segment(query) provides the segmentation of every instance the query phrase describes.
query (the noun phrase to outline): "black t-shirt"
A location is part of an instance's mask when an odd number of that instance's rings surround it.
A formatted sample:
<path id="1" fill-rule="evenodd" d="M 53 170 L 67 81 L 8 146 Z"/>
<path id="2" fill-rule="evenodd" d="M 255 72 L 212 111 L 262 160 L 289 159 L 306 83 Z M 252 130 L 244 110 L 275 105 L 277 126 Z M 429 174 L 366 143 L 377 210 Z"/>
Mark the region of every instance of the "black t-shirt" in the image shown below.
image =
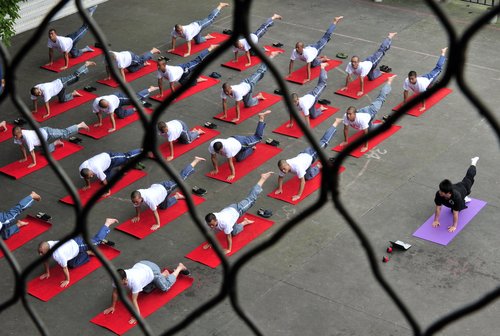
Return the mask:
<path id="1" fill-rule="evenodd" d="M 452 209 L 452 210 L 459 211 L 466 209 L 467 207 L 464 200 L 465 196 L 467 196 L 467 191 L 464 185 L 460 182 L 452 186 L 452 196 L 448 200 L 444 198 L 439 195 L 439 190 L 436 194 L 434 202 L 438 206 L 443 205 Z"/>

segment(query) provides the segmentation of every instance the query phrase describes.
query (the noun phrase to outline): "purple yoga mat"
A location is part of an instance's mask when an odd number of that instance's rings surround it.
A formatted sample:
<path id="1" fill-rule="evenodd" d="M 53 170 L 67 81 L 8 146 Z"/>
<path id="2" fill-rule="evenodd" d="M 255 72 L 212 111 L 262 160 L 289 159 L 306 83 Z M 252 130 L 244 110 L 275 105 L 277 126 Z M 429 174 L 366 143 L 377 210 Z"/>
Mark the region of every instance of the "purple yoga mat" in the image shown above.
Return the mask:
<path id="1" fill-rule="evenodd" d="M 452 211 L 448 208 L 443 206 L 441 210 L 440 222 L 440 226 L 436 228 L 431 227 L 434 220 L 434 214 L 420 227 L 413 234 L 413 236 L 440 244 L 445 246 L 455 238 L 458 234 L 481 210 L 488 202 L 476 199 L 472 199 L 472 201 L 466 204 L 468 208 L 464 210 L 460 211 L 457 229 L 452 233 L 448 232 L 447 228 L 453 224 L 453 220 Z"/>

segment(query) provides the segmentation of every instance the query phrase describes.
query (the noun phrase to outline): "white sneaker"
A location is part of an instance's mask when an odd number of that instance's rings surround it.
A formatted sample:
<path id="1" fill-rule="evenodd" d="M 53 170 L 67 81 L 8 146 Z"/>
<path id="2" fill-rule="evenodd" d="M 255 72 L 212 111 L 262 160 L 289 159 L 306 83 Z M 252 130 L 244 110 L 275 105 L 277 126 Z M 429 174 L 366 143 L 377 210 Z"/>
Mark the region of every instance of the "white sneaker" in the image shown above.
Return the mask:
<path id="1" fill-rule="evenodd" d="M 465 196 L 464 199 L 465 203 L 469 203 L 473 200 L 468 196 Z"/>
<path id="2" fill-rule="evenodd" d="M 476 166 L 477 163 L 479 159 L 479 157 L 473 157 L 471 160 L 471 165 Z"/>

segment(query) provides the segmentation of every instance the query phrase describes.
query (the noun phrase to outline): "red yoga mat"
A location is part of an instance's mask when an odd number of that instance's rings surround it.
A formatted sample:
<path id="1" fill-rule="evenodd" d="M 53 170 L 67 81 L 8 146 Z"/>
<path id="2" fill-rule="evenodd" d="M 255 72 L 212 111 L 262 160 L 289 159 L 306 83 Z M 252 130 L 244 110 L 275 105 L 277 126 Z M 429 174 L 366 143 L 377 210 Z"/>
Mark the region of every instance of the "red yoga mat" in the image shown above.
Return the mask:
<path id="1" fill-rule="evenodd" d="M 247 225 L 246 225 L 241 233 L 232 237 L 232 249 L 230 253 L 225 256 L 229 257 L 233 255 L 249 243 L 262 234 L 272 226 L 274 222 L 245 212 L 240 218 L 239 222 L 243 221 L 244 217 L 255 222 Z M 203 246 L 207 243 L 205 242 L 185 256 L 187 258 L 205 265 L 212 268 L 216 268 L 221 262 L 221 261 L 215 252 L 213 248 L 203 249 Z M 222 248 L 227 248 L 227 243 L 226 236 L 223 231 L 216 233 L 216 237 Z"/>
<path id="2" fill-rule="evenodd" d="M 14 251 L 21 246 L 35 238 L 44 232 L 50 229 L 51 225 L 50 223 L 28 215 L 21 221 L 27 221 L 29 224 L 26 226 L 21 227 L 19 232 L 13 235 L 8 239 L 4 241 L 10 251 Z M 4 256 L 4 252 L 0 251 L 0 258 Z"/>
<path id="3" fill-rule="evenodd" d="M 238 57 L 237 62 L 233 62 L 233 60 L 228 61 L 228 62 L 221 64 L 221 66 L 233 69 L 239 71 L 243 71 L 251 68 L 263 62 L 262 61 L 258 56 L 251 56 L 251 64 L 248 66 L 244 65 L 247 63 L 247 58 L 245 54 L 241 55 L 243 56 Z M 265 50 L 266 50 L 265 53 L 268 57 L 272 52 L 278 51 L 282 53 L 286 52 L 285 51 L 284 49 L 278 48 L 271 46 L 264 46 Z"/>
<path id="4" fill-rule="evenodd" d="M 217 175 L 212 175 L 209 173 L 205 174 L 205 176 L 224 182 L 231 184 L 239 180 L 249 173 L 255 170 L 260 166 L 278 154 L 283 151 L 279 148 L 265 144 L 259 143 L 254 153 L 244 160 L 239 162 L 234 161 L 235 171 L 236 169 L 236 175 L 234 179 L 230 181 L 227 181 L 227 178 L 230 174 L 230 170 L 229 165 L 225 157 L 218 157 L 217 159 L 226 161 L 221 165 L 219 167 L 219 171 Z"/>
<path id="5" fill-rule="evenodd" d="M 135 72 L 131 73 L 126 70 L 125 69 L 125 74 L 126 82 L 130 83 L 131 82 L 139 78 L 144 76 L 157 70 L 157 62 L 153 60 L 148 60 L 149 65 L 142 67 L 142 68 Z M 112 78 L 108 80 L 105 79 L 97 80 L 98 83 L 115 88 L 119 86 L 119 83 L 117 82 Z"/>
<path id="6" fill-rule="evenodd" d="M 300 180 L 295 176 L 291 179 L 283 183 L 282 192 L 281 194 L 275 194 L 276 189 L 267 195 L 272 198 L 286 202 L 294 205 L 298 204 L 314 192 L 320 188 L 321 184 L 321 174 L 319 174 L 312 179 L 307 181 L 301 198 L 295 201 L 292 201 L 292 197 L 297 194 L 300 184 Z M 342 173 L 345 169 L 345 167 L 341 166 L 339 172 Z"/>
<path id="7" fill-rule="evenodd" d="M 189 144 L 185 144 L 174 142 L 174 159 L 199 146 L 205 143 L 220 134 L 220 132 L 216 130 L 212 129 L 208 129 L 207 127 L 196 126 L 193 128 L 202 129 L 206 132 Z M 166 159 L 170 154 L 170 147 L 168 142 L 164 142 L 164 143 L 160 145 L 159 149 L 162 154 Z"/>
<path id="8" fill-rule="evenodd" d="M 38 112 L 31 114 L 35 120 L 39 122 L 43 122 L 54 117 L 59 115 L 72 109 L 96 98 L 97 96 L 91 93 L 87 92 L 83 90 L 78 90 L 78 92 L 83 95 L 80 97 L 76 96 L 71 100 L 66 102 L 60 103 L 56 97 L 53 101 L 49 102 L 50 110 L 50 115 L 44 119 L 43 116 L 46 112 L 45 104 L 38 103 Z"/>
<path id="9" fill-rule="evenodd" d="M 88 60 L 98 56 L 102 54 L 102 50 L 99 48 L 92 48 L 95 50 L 92 52 L 87 52 L 83 53 L 80 57 L 74 58 L 70 56 L 69 59 L 68 69 L 73 67 Z M 60 68 L 64 66 L 65 62 L 63 57 L 61 57 L 54 61 L 52 65 L 44 65 L 40 66 L 41 68 L 58 73 L 66 70 L 61 70 Z"/>
<path id="10" fill-rule="evenodd" d="M 364 79 L 364 92 L 361 96 L 357 96 L 357 93 L 360 89 L 360 82 L 358 78 L 349 83 L 347 90 L 343 91 L 339 90 L 335 91 L 335 93 L 343 96 L 349 97 L 354 99 L 358 99 L 364 96 L 372 91 L 385 82 L 388 78 L 394 75 L 390 73 L 382 73 L 382 75 L 375 80 L 371 81 L 366 77 Z"/>
<path id="11" fill-rule="evenodd" d="M 293 72 L 285 78 L 285 80 L 302 85 L 306 83 L 304 81 L 307 77 L 307 65 Z M 342 64 L 342 61 L 334 60 L 327 61 L 329 65 L 324 70 L 329 71 Z M 311 79 L 308 83 L 319 77 L 320 71 L 320 65 L 311 69 Z"/>
<path id="12" fill-rule="evenodd" d="M 296 122 L 294 122 L 293 127 L 289 128 L 289 120 L 273 131 L 273 133 L 281 134 L 295 138 L 301 138 L 304 134 Z M 321 124 L 324 121 L 334 114 L 340 110 L 335 107 L 327 106 L 329 105 L 324 105 L 328 110 L 324 110 L 322 115 L 315 119 L 310 119 L 310 124 L 311 128 L 314 128 Z M 320 105 L 316 105 L 317 107 Z"/>
<path id="13" fill-rule="evenodd" d="M 423 114 L 435 105 L 441 100 L 445 97 L 452 92 L 452 90 L 448 88 L 443 88 L 439 90 L 433 95 L 430 98 L 426 99 L 426 109 L 422 111 L 419 110 L 422 104 L 418 104 L 408 111 L 407 114 L 417 117 L 418 117 Z M 401 107 L 403 104 L 402 102 L 396 106 L 392 109 L 394 111 L 398 111 Z M 414 95 L 409 99 L 414 99 L 419 95 Z"/>
<path id="14" fill-rule="evenodd" d="M 116 128 L 114 132 L 107 132 L 112 127 L 111 120 L 109 116 L 104 116 L 102 126 L 98 127 L 94 127 L 93 125 L 89 125 L 90 129 L 89 131 L 82 129 L 79 130 L 79 133 L 90 137 L 96 139 L 100 139 L 114 133 L 128 125 L 135 122 L 135 121 L 139 120 L 139 113 L 135 113 L 123 119 L 118 118 L 115 114 Z M 152 114 L 153 110 L 148 108 L 144 108 L 147 114 Z"/>
<path id="15" fill-rule="evenodd" d="M 248 108 L 242 107 L 240 111 L 240 119 L 237 121 L 232 121 L 232 119 L 236 118 L 236 108 L 233 106 L 227 110 L 227 118 L 223 118 L 223 114 L 222 112 L 213 117 L 222 121 L 232 123 L 237 125 L 248 119 L 253 116 L 267 109 L 271 106 L 282 100 L 282 96 L 262 92 L 262 94 L 265 98 L 264 100 L 260 100 L 258 104 L 254 106 Z"/>
<path id="16" fill-rule="evenodd" d="M 142 317 L 147 317 L 166 304 L 178 295 L 190 287 L 194 280 L 188 276 L 179 275 L 175 283 L 166 293 L 156 289 L 149 293 L 140 293 L 138 297 L 138 305 L 139 305 Z M 118 301 L 113 314 L 105 315 L 102 312 L 94 317 L 90 322 L 105 328 L 113 332 L 120 336 L 136 326 L 136 324 L 129 324 L 128 322 L 131 317 L 131 313 L 126 308 L 122 302 Z"/>
<path id="17" fill-rule="evenodd" d="M 140 221 L 136 223 L 132 223 L 131 219 L 117 226 L 116 229 L 129 234 L 139 239 L 142 239 L 155 232 L 150 229 L 155 223 L 153 212 L 148 208 L 142 212 Z M 188 211 L 187 203 L 180 199 L 175 205 L 165 210 L 158 210 L 160 218 L 161 224 L 160 228 L 168 224 Z M 206 201 L 204 198 L 195 195 L 191 195 L 193 199 L 194 204 L 198 205 Z M 129 206 L 133 206 L 131 202 Z"/>
<path id="18" fill-rule="evenodd" d="M 211 45 L 220 44 L 229 39 L 230 35 L 222 34 L 217 32 L 213 32 L 209 34 L 214 37 L 214 39 L 210 39 L 200 44 L 196 44 L 193 39 L 191 42 L 191 56 L 207 48 Z M 184 55 L 187 51 L 187 43 L 178 46 L 172 51 L 170 53 L 183 57 L 185 57 Z"/>
<path id="19" fill-rule="evenodd" d="M 12 130 L 14 127 L 15 126 L 9 123 L 6 123 L 7 130 L 5 131 L 2 130 L 4 129 L 0 129 L 0 142 L 3 142 L 12 138 Z"/>
<path id="20" fill-rule="evenodd" d="M 373 139 L 369 140 L 368 145 L 368 150 L 363 153 L 360 151 L 363 144 L 348 155 L 358 158 L 369 152 L 370 150 L 374 148 L 383 141 L 388 138 L 394 134 L 402 128 L 402 126 L 396 125 L 392 125 L 390 129 L 384 132 Z M 350 143 L 364 134 L 364 131 L 360 131 L 355 134 L 349 137 L 348 143 Z M 344 147 L 339 145 L 331 149 L 337 152 L 343 151 Z M 374 122 L 377 124 L 381 122 L 378 120 Z"/>
<path id="21" fill-rule="evenodd" d="M 101 267 L 101 264 L 97 257 L 90 257 L 90 261 L 79 267 L 73 269 L 69 269 L 70 277 L 70 282 L 68 286 L 64 288 L 60 288 L 60 282 L 64 281 L 65 277 L 62 269 L 63 268 L 56 264 L 50 268 L 50 276 L 48 279 L 40 280 L 39 275 L 28 283 L 28 293 L 33 296 L 43 301 L 48 301 L 57 295 L 75 284 L 89 274 Z M 105 245 L 99 245 L 100 250 L 109 261 L 117 257 L 120 253 L 120 251 Z"/>
<path id="22" fill-rule="evenodd" d="M 203 76 L 199 76 L 202 78 L 207 79 L 206 81 L 197 83 L 197 85 L 191 87 L 173 101 L 177 102 L 189 97 L 197 93 L 205 90 L 213 86 L 217 85 L 220 81 L 216 79 L 209 77 Z M 153 100 L 161 102 L 171 95 L 171 90 L 169 89 L 164 91 L 162 96 L 158 95 L 153 96 L 149 97 Z"/>
<path id="23" fill-rule="evenodd" d="M 138 180 L 147 175 L 145 172 L 136 169 L 132 169 L 125 174 L 118 182 L 115 186 L 111 188 L 111 194 L 106 197 L 101 197 L 98 202 L 112 195 Z M 94 194 L 98 190 L 103 186 L 99 181 L 93 181 L 91 184 L 91 188 L 86 190 L 80 189 L 78 191 L 79 196 L 82 203 L 82 206 L 86 205 L 89 200 Z M 75 203 L 70 195 L 67 195 L 59 200 L 60 202 L 71 205 L 74 205 Z"/>
<path id="24" fill-rule="evenodd" d="M 22 163 L 17 161 L 0 168 L 0 172 L 5 174 L 15 179 L 18 179 L 41 169 L 48 165 L 47 159 L 39 152 L 35 151 L 36 155 L 37 165 L 32 168 L 28 168 L 28 166 L 31 162 L 31 157 L 28 152 L 28 160 Z M 60 160 L 66 157 L 83 149 L 83 147 L 79 145 L 64 141 L 64 146 L 57 146 L 55 151 L 52 154 L 55 160 Z"/>

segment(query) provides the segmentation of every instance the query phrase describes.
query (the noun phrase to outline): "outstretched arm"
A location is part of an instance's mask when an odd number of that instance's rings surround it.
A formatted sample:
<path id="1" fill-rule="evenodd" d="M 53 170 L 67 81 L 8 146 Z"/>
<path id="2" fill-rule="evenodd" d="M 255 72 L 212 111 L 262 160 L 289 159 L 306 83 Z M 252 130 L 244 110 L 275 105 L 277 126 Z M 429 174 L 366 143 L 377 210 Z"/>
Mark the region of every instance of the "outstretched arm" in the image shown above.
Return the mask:
<path id="1" fill-rule="evenodd" d="M 439 220 L 440 216 L 441 208 L 443 206 L 439 205 L 436 205 L 435 210 L 434 220 L 432 226 L 434 227 L 438 227 L 440 224 Z"/>
<path id="2" fill-rule="evenodd" d="M 68 267 L 62 267 L 64 275 L 65 275 L 65 280 L 63 281 L 61 281 L 60 286 L 62 288 L 67 287 L 70 282 L 70 277 Z"/>
<path id="3" fill-rule="evenodd" d="M 290 60 L 289 65 L 289 74 L 288 72 L 289 76 L 291 74 L 293 70 L 293 66 L 294 62 L 293 60 Z"/>
<path id="4" fill-rule="evenodd" d="M 187 42 L 187 53 L 184 54 L 185 57 L 190 55 L 191 53 L 191 48 L 192 40 L 188 41 Z"/>
<path id="5" fill-rule="evenodd" d="M 108 308 L 103 311 L 104 314 L 110 314 L 114 313 L 116 304 L 118 300 L 118 292 L 116 288 L 113 289 L 112 298 L 112 305 Z"/>
<path id="6" fill-rule="evenodd" d="M 227 181 L 230 181 L 234 179 L 236 174 L 234 164 L 234 158 L 232 157 L 230 158 L 228 158 L 228 163 L 230 168 L 231 176 L 230 174 L 227 178 Z"/>
<path id="7" fill-rule="evenodd" d="M 406 103 L 407 99 L 408 101 L 409 94 L 408 90 L 404 90 L 403 95 L 403 103 Z"/>
<path id="8" fill-rule="evenodd" d="M 305 182 L 305 177 L 303 177 L 300 179 L 300 183 L 298 193 L 292 197 L 292 201 L 295 201 L 301 198 L 303 192 L 305 187 L 306 181 Z"/>
<path id="9" fill-rule="evenodd" d="M 69 52 L 64 52 L 63 55 L 65 63 L 65 65 L 59 69 L 63 70 L 66 69 L 67 69 L 69 65 Z"/>
<path id="10" fill-rule="evenodd" d="M 227 249 L 224 249 L 224 253 L 227 254 L 231 252 L 232 248 L 232 235 L 230 234 L 226 234 L 227 245 Z"/>
<path id="11" fill-rule="evenodd" d="M 138 297 L 139 293 L 132 293 L 131 298 L 133 304 L 139 316 L 141 314 L 140 311 L 137 299 L 138 299 Z M 136 324 L 137 321 L 136 321 L 135 317 L 131 316 L 131 317 L 128 322 L 130 323 L 128 324 Z"/>
<path id="12" fill-rule="evenodd" d="M 251 64 L 251 55 L 249 51 L 246 51 L 247 64 L 246 62 L 245 66 L 250 66 Z"/>
<path id="13" fill-rule="evenodd" d="M 452 226 L 448 227 L 448 232 L 454 232 L 457 228 L 458 225 L 459 211 L 455 210 L 453 210 L 453 222 Z"/>
<path id="14" fill-rule="evenodd" d="M 53 63 L 53 50 L 52 48 L 48 48 L 49 61 L 48 65 L 52 65 Z"/>

